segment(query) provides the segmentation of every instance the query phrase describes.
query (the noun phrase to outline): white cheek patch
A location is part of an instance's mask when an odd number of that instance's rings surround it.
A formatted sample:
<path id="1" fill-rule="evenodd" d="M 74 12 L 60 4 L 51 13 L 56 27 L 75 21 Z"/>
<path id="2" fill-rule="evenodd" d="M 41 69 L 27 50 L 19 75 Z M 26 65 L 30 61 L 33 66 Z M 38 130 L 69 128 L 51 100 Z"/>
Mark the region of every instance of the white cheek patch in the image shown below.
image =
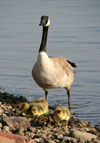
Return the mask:
<path id="1" fill-rule="evenodd" d="M 50 24 L 50 19 L 48 17 L 48 21 L 46 25 L 44 26 L 49 26 Z"/>

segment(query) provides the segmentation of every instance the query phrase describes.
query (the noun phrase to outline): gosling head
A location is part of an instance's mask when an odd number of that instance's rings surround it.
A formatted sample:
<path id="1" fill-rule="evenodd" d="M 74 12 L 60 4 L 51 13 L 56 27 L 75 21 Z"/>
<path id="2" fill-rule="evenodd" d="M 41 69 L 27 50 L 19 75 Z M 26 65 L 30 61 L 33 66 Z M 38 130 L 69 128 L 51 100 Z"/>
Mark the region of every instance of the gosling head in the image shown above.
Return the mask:
<path id="1" fill-rule="evenodd" d="M 48 27 L 50 24 L 50 20 L 48 16 L 42 16 L 40 22 L 39 26 L 41 26 Z"/>
<path id="2" fill-rule="evenodd" d="M 22 106 L 22 110 L 26 110 L 30 108 L 28 107 L 30 107 L 28 103 L 23 103 Z"/>
<path id="3" fill-rule="evenodd" d="M 61 109 L 57 109 L 56 112 L 56 116 L 57 114 L 60 118 L 62 110 Z"/>
<path id="4" fill-rule="evenodd" d="M 56 121 L 60 119 L 61 115 L 61 111 L 62 113 L 61 109 L 55 109 L 54 114 L 53 112 L 53 116 Z"/>
<path id="5" fill-rule="evenodd" d="M 38 114 L 38 110 L 37 107 L 32 107 L 31 111 L 34 116 L 36 116 Z"/>

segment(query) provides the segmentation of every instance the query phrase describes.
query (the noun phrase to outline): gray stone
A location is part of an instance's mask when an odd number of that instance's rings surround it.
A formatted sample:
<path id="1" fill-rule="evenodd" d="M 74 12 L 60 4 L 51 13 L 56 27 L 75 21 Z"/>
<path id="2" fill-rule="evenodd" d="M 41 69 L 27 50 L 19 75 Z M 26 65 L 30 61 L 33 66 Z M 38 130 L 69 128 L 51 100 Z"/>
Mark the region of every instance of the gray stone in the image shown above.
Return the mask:
<path id="1" fill-rule="evenodd" d="M 86 126 L 90 124 L 86 121 L 84 121 L 83 120 L 82 125 L 86 127 Z"/>
<path id="2" fill-rule="evenodd" d="M 0 128 L 2 128 L 2 123 L 0 123 Z"/>
<path id="3" fill-rule="evenodd" d="M 63 135 L 62 134 L 58 134 L 57 137 L 58 139 L 62 139 L 63 137 Z"/>
<path id="4" fill-rule="evenodd" d="M 30 123 L 26 117 L 19 117 L 14 116 L 10 117 L 7 117 L 3 118 L 2 122 L 9 126 L 10 130 L 14 129 L 15 127 L 17 129 L 21 127 L 25 129 L 27 129 L 30 125 Z"/>
<path id="5" fill-rule="evenodd" d="M 7 106 L 8 109 L 12 109 L 12 106 Z"/>
<path id="6" fill-rule="evenodd" d="M 48 143 L 57 143 L 51 139 L 50 140 L 49 138 Z"/>
<path id="7" fill-rule="evenodd" d="M 4 118 L 8 116 L 4 113 L 2 114 Z"/>
<path id="8" fill-rule="evenodd" d="M 4 111 L 0 106 L 0 115 L 1 117 Z"/>
<path id="9" fill-rule="evenodd" d="M 23 135 L 23 132 L 25 130 L 21 127 L 20 126 L 18 133 L 19 135 Z"/>
<path id="10" fill-rule="evenodd" d="M 4 126 L 3 129 L 5 132 L 10 132 L 9 127 L 10 126 Z"/>
<path id="11" fill-rule="evenodd" d="M 96 136 L 90 133 L 84 132 L 79 131 L 75 129 L 74 128 L 71 132 L 71 136 L 79 139 L 80 138 L 84 139 L 85 140 L 91 141 L 93 137 L 94 138 L 98 138 Z"/>
<path id="12" fill-rule="evenodd" d="M 94 143 L 100 143 L 100 140 L 93 138 L 92 141 Z"/>
<path id="13" fill-rule="evenodd" d="M 63 142 L 72 140 L 71 139 L 71 137 L 64 137 L 62 141 Z"/>
<path id="14" fill-rule="evenodd" d="M 29 127 L 29 130 L 34 133 L 36 130 L 36 128 L 34 127 Z"/>

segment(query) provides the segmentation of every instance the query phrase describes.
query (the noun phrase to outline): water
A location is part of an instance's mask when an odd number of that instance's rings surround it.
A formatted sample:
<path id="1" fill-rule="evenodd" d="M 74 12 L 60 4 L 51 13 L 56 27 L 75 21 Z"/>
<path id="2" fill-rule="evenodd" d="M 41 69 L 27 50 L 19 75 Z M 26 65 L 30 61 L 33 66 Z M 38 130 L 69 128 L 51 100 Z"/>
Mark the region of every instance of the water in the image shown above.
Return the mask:
<path id="1" fill-rule="evenodd" d="M 39 27 L 40 17 L 43 15 L 48 15 L 51 20 L 48 37 L 47 50 L 48 54 L 54 56 L 60 56 L 65 57 L 70 60 L 76 63 L 77 66 L 75 76 L 75 80 L 72 86 L 71 91 L 71 105 L 72 109 L 71 112 L 76 114 L 77 117 L 82 120 L 91 121 L 93 125 L 100 124 L 100 1 L 98 0 L 93 1 L 93 0 L 75 0 L 37 0 L 39 1 L 31 0 L 16 0 L 6 0 L 4 1 L 0 0 L 0 86 L 2 90 L 17 95 L 23 95 L 31 101 L 35 98 L 40 97 L 44 97 L 44 92 L 33 80 L 31 74 L 31 70 L 36 61 L 39 47 L 41 40 L 42 31 L 42 27 Z M 57 104 L 61 104 L 67 106 L 67 102 L 68 98 L 64 89 L 49 90 L 49 103 L 52 105 Z"/>

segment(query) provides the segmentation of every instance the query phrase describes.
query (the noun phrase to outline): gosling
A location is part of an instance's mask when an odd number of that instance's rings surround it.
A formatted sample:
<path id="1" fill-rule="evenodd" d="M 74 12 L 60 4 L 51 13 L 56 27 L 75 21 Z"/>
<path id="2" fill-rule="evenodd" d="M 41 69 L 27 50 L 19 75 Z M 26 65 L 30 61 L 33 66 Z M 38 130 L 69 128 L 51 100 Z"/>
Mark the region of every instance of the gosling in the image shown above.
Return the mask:
<path id="1" fill-rule="evenodd" d="M 45 106 L 45 104 L 41 102 L 37 102 L 39 103 L 33 103 L 33 108 L 32 106 L 31 111 L 33 115 L 33 116 L 37 116 L 38 117 L 42 115 L 48 115 L 49 114 L 49 110 L 47 106 Z"/>
<path id="2" fill-rule="evenodd" d="M 29 104 L 31 103 L 23 103 L 21 108 L 23 112 L 27 115 L 31 115 L 32 117 L 31 107 L 33 107 Z"/>
<path id="3" fill-rule="evenodd" d="M 41 103 L 39 102 L 43 103 L 44 107 L 47 108 L 48 108 L 48 105 L 49 107 L 47 100 L 46 102 L 44 98 L 37 98 L 35 99 L 30 103 Z"/>
<path id="4" fill-rule="evenodd" d="M 48 114 L 49 112 L 48 105 L 47 101 L 46 101 L 42 98 L 38 98 L 34 100 L 30 103 L 24 103 L 22 104 L 22 108 L 23 112 L 27 115 L 31 115 L 31 116 L 33 115 L 36 116 L 34 115 L 39 116 L 44 114 Z"/>
<path id="5" fill-rule="evenodd" d="M 63 120 L 64 120 L 68 121 L 70 118 L 71 114 L 68 108 L 63 106 L 58 106 L 54 111 L 53 116 L 55 120 L 60 120 L 58 119 Z"/>

